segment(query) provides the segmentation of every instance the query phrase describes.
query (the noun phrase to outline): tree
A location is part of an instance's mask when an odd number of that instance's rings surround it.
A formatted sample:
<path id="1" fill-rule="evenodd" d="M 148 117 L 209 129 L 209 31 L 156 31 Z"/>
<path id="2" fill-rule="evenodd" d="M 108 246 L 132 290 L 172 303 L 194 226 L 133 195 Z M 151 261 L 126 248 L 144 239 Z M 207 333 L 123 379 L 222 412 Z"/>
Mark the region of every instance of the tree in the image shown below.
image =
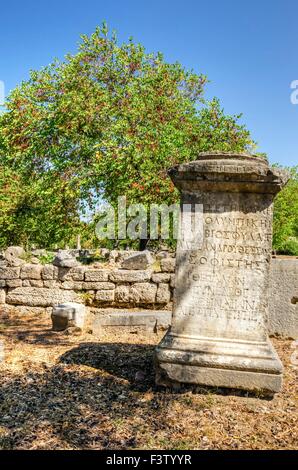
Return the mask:
<path id="1" fill-rule="evenodd" d="M 65 243 L 65 241 L 71 237 L 75 238 L 76 231 L 81 225 L 78 215 L 78 201 L 70 195 L 67 187 L 63 188 L 62 182 L 58 179 L 48 178 L 45 174 L 37 180 L 27 180 L 7 166 L 0 165 L 0 224 L 1 228 L 0 237 L 0 247 L 17 244 L 21 244 L 28 247 L 32 244 L 36 244 L 43 247 L 53 247 L 57 244 Z"/>
<path id="2" fill-rule="evenodd" d="M 45 181 L 49 188 L 53 186 L 56 190 L 48 192 L 44 215 L 49 211 L 51 221 L 60 233 L 62 223 L 71 230 L 71 226 L 63 222 L 64 207 L 57 204 L 57 192 L 62 191 L 65 195 L 62 205 L 67 200 L 72 208 L 76 208 L 75 226 L 81 209 L 93 206 L 99 196 L 115 205 L 118 196 L 126 195 L 128 202 L 157 203 L 171 203 L 177 200 L 177 193 L 167 174 L 167 169 L 175 164 L 196 159 L 199 151 L 216 150 L 244 151 L 254 144 L 247 129 L 238 123 L 240 116 L 225 116 L 217 98 L 208 103 L 202 98 L 207 77 L 185 70 L 179 63 L 171 64 L 165 62 L 161 54 L 148 54 L 141 45 L 132 42 L 119 45 L 115 33 L 110 36 L 104 23 L 91 37 L 83 36 L 77 54 L 67 56 L 64 62 L 57 61 L 39 71 L 31 72 L 30 79 L 20 84 L 7 99 L 7 111 L 0 117 L 0 153 L 5 156 L 6 166 L 21 175 L 22 180 L 27 180 L 38 193 L 43 190 Z M 36 232 L 32 239 L 42 239 L 41 235 Z"/>
<path id="3" fill-rule="evenodd" d="M 273 232 L 273 248 L 279 252 L 279 253 L 290 254 L 298 256 L 298 166 L 291 168 L 285 168 L 291 173 L 291 178 L 287 184 L 277 196 L 274 203 Z"/>

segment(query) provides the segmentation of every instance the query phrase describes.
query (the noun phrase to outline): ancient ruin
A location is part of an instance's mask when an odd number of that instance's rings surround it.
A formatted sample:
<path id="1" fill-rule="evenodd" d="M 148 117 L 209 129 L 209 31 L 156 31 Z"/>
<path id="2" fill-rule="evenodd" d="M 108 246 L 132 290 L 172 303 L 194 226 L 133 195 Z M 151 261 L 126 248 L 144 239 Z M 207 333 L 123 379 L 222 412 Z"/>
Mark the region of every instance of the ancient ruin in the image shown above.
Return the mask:
<path id="1" fill-rule="evenodd" d="M 273 199 L 287 181 L 287 176 L 279 170 L 270 168 L 266 159 L 258 156 L 210 153 L 200 155 L 200 160 L 178 166 L 169 171 L 175 185 L 181 192 L 181 204 L 203 206 L 203 236 L 201 241 L 195 232 L 192 242 L 183 232 L 191 229 L 182 224 L 177 248 L 174 302 L 172 326 L 156 350 L 157 384 L 188 383 L 274 392 L 280 391 L 282 380 L 282 365 L 268 338 L 266 327 L 268 312 L 269 272 L 272 246 L 272 219 Z"/>

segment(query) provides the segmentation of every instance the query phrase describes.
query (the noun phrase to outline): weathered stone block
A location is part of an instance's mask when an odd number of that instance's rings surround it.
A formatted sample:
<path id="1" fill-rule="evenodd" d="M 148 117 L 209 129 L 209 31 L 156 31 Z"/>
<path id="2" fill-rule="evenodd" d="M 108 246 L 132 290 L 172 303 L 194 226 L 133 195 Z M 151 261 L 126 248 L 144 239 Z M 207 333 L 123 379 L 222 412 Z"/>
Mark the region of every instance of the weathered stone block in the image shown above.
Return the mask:
<path id="1" fill-rule="evenodd" d="M 85 316 L 86 310 L 84 305 L 76 303 L 72 303 L 68 302 L 69 303 L 59 304 L 58 306 L 54 306 L 51 317 L 52 318 L 53 328 L 54 331 L 60 331 L 70 327 L 74 327 L 83 328 L 85 320 Z"/>
<path id="2" fill-rule="evenodd" d="M 62 289 L 71 290 L 82 290 L 83 288 L 83 282 L 77 281 L 73 281 L 69 280 L 71 281 L 65 281 L 61 283 L 61 287 Z"/>
<path id="3" fill-rule="evenodd" d="M 166 272 L 171 273 L 175 272 L 175 266 L 176 262 L 175 258 L 165 258 L 160 260 L 160 264 L 162 272 Z"/>
<path id="4" fill-rule="evenodd" d="M 111 290 L 115 289 L 115 284 L 114 284 L 111 282 L 83 282 L 82 285 L 82 289 L 87 290 Z"/>
<path id="5" fill-rule="evenodd" d="M 95 300 L 102 302 L 113 302 L 115 297 L 115 290 L 100 290 L 96 292 Z"/>
<path id="6" fill-rule="evenodd" d="M 30 281 L 29 279 L 30 286 L 33 287 L 37 287 L 41 288 L 45 285 L 44 284 L 43 280 L 41 280 L 35 279 L 37 280 L 32 279 Z"/>
<path id="7" fill-rule="evenodd" d="M 58 269 L 56 266 L 49 264 L 48 265 L 44 265 L 42 271 L 41 275 L 43 280 L 49 280 L 58 279 Z"/>
<path id="8" fill-rule="evenodd" d="M 168 284 L 164 283 L 160 283 L 158 286 L 156 297 L 156 302 L 159 303 L 167 303 L 169 302 L 171 298 L 171 294 L 170 289 Z"/>
<path id="9" fill-rule="evenodd" d="M 152 274 L 152 281 L 158 284 L 161 283 L 165 283 L 169 282 L 171 278 L 171 274 L 167 273 L 163 272 L 165 273 L 156 273 Z"/>
<path id="10" fill-rule="evenodd" d="M 59 288 L 59 284 L 56 280 L 52 279 L 48 280 L 45 280 L 43 281 L 44 287 L 53 289 L 54 288 Z M 23 282 L 25 282 L 24 280 Z M 23 284 L 24 286 L 24 283 Z"/>
<path id="11" fill-rule="evenodd" d="M 25 251 L 23 247 L 19 246 L 10 246 L 5 250 L 4 255 L 6 259 L 13 258 L 21 258 L 25 255 Z"/>
<path id="12" fill-rule="evenodd" d="M 20 275 L 20 267 L 0 267 L 0 279 L 8 280 L 11 279 L 18 279 Z"/>
<path id="13" fill-rule="evenodd" d="M 21 279 L 33 279 L 38 280 L 36 279 L 41 279 L 41 274 L 43 267 L 42 265 L 30 264 L 26 264 L 22 266 L 20 275 Z"/>
<path id="14" fill-rule="evenodd" d="M 23 286 L 22 285 L 22 280 L 20 279 L 10 279 L 12 280 L 7 280 L 6 283 L 7 287 L 14 288 Z"/>
<path id="15" fill-rule="evenodd" d="M 155 303 L 156 299 L 156 296 L 157 288 L 156 284 L 148 283 L 137 283 L 133 285 L 132 285 L 130 289 L 130 297 L 132 302 L 138 304 L 148 304 Z"/>
<path id="16" fill-rule="evenodd" d="M 79 264 L 74 254 L 71 250 L 60 250 L 57 254 L 53 262 L 54 265 L 60 267 L 72 268 L 78 266 Z"/>
<path id="17" fill-rule="evenodd" d="M 123 303 L 129 303 L 130 299 L 130 286 L 126 285 L 117 285 L 115 291 L 115 302 L 120 304 Z"/>
<path id="18" fill-rule="evenodd" d="M 0 279 L 0 288 L 2 288 L 6 286 L 6 280 L 2 279 Z"/>
<path id="19" fill-rule="evenodd" d="M 84 280 L 84 276 L 86 269 L 86 267 L 84 266 L 80 266 L 72 268 L 71 268 L 68 274 L 70 276 L 71 276 L 74 281 L 82 281 Z"/>
<path id="20" fill-rule="evenodd" d="M 95 282 L 101 282 L 108 281 L 109 276 L 109 272 L 106 270 L 101 269 L 93 270 L 90 269 L 85 272 L 85 281 L 90 282 L 88 281 Z"/>
<path id="21" fill-rule="evenodd" d="M 83 281 L 84 279 L 84 275 L 86 268 L 85 266 L 79 266 L 72 268 L 68 268 L 60 267 L 59 270 L 58 276 L 59 280 L 64 281 Z"/>
<path id="22" fill-rule="evenodd" d="M 59 289 L 37 288 L 33 287 L 20 287 L 8 291 L 6 298 L 6 302 L 9 304 L 21 305 L 34 306 L 51 306 L 56 305 L 60 303 L 67 302 L 74 302 L 83 303 L 83 302 L 79 295 L 72 291 L 65 290 Z"/>
<path id="23" fill-rule="evenodd" d="M 7 260 L 7 265 L 13 267 L 19 267 L 25 264 L 26 262 L 25 260 L 18 258 L 12 258 L 9 260 Z"/>
<path id="24" fill-rule="evenodd" d="M 129 270 L 124 270 L 118 269 L 120 270 L 115 270 L 110 273 L 109 277 L 110 281 L 115 282 L 140 282 L 149 281 L 151 277 L 151 273 L 152 274 L 150 270 L 146 270 L 142 271 L 142 270 L 137 271 Z"/>
<path id="25" fill-rule="evenodd" d="M 4 254 L 5 258 L 10 266 L 15 267 L 21 266 L 21 265 L 25 263 L 25 261 L 21 258 L 25 255 L 25 251 L 22 247 L 18 246 L 11 246 L 6 249 Z"/>
<path id="26" fill-rule="evenodd" d="M 150 252 L 146 250 L 145 251 L 139 252 L 132 255 L 123 260 L 121 267 L 124 269 L 140 270 L 144 270 L 148 268 L 149 266 L 153 264 L 154 260 Z"/>
<path id="27" fill-rule="evenodd" d="M 6 298 L 6 292 L 4 288 L 0 288 L 0 304 L 5 304 Z"/>
<path id="28" fill-rule="evenodd" d="M 109 260 L 110 264 L 116 264 L 121 265 L 124 260 L 132 255 L 136 253 L 136 251 L 130 250 L 111 250 L 109 254 Z"/>
<path id="29" fill-rule="evenodd" d="M 65 280 L 71 281 L 73 280 L 71 275 L 69 275 L 71 268 L 61 267 L 56 267 L 56 266 L 54 267 L 58 270 L 58 274 L 57 279 L 60 281 L 67 281 Z"/>

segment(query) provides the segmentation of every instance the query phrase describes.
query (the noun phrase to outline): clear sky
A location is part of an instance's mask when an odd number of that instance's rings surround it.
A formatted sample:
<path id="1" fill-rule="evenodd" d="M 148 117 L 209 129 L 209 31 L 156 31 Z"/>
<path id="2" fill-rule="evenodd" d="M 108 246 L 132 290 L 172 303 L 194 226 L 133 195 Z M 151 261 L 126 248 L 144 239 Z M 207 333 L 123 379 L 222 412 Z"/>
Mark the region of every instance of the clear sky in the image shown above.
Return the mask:
<path id="1" fill-rule="evenodd" d="M 80 34 L 89 34 L 105 19 L 109 27 L 116 30 L 120 41 L 126 40 L 130 36 L 145 46 L 148 52 L 161 51 L 169 62 L 177 61 L 199 73 L 205 73 L 211 82 L 207 88 L 207 97 L 218 96 L 227 114 L 243 113 L 243 119 L 259 146 L 258 150 L 268 153 L 270 161 L 290 165 L 298 164 L 298 106 L 291 103 L 291 82 L 298 79 L 298 0 L 109 0 L 54 0 L 48 1 L 26 0 L 2 0 L 0 4 L 0 79 L 5 83 L 6 93 L 22 80 L 28 78 L 29 69 L 37 69 L 51 62 L 54 57 L 62 58 L 68 52 L 75 52 Z"/>

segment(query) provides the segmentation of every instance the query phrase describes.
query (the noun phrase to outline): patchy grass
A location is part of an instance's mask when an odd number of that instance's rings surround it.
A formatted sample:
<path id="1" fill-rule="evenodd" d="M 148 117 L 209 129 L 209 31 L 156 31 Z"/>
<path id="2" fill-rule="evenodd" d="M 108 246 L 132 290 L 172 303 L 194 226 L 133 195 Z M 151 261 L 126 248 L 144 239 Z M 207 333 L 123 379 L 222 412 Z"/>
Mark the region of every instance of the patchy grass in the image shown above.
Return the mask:
<path id="1" fill-rule="evenodd" d="M 212 449 L 297 449 L 298 439 L 297 419 L 298 415 L 298 398 L 297 371 L 290 365 L 291 341 L 274 340 L 275 345 L 285 366 L 283 390 L 271 400 L 238 391 L 200 387 L 194 392 L 187 388 L 180 393 L 156 388 L 154 384 L 154 372 L 152 362 L 154 346 L 160 340 L 161 334 L 145 335 L 140 332 L 111 332 L 98 339 L 89 334 L 74 336 L 51 332 L 50 319 L 40 316 L 22 316 L 15 314 L 6 317 L 0 314 L 1 331 L 0 338 L 5 344 L 5 360 L 0 366 L 0 449 Z"/>

